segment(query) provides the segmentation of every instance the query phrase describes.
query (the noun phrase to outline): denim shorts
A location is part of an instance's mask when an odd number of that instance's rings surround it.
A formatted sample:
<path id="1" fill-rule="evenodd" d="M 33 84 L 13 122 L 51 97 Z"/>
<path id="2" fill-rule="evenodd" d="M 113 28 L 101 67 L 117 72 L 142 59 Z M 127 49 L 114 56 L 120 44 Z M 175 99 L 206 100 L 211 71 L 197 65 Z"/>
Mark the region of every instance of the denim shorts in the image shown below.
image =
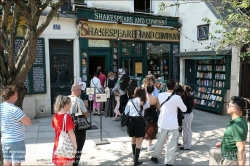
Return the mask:
<path id="1" fill-rule="evenodd" d="M 24 141 L 18 141 L 20 142 L 8 143 L 2 143 L 2 147 L 4 162 L 12 162 L 12 164 L 15 164 L 20 163 L 25 160 L 26 149 Z"/>

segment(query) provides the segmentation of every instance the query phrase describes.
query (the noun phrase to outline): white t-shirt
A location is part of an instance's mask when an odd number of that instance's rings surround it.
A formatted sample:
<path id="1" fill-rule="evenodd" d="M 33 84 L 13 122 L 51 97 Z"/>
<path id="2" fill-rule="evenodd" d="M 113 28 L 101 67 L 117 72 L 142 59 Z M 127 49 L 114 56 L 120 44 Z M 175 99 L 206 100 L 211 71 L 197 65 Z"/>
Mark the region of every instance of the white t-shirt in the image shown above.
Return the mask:
<path id="1" fill-rule="evenodd" d="M 186 112 L 187 109 L 180 96 L 176 95 L 173 95 L 170 99 L 161 106 L 160 110 L 160 114 L 158 120 L 158 126 L 161 128 L 170 130 L 174 129 L 178 129 L 178 121 L 177 119 L 178 107 L 180 108 L 182 112 Z M 171 93 L 165 92 L 161 93 L 159 93 L 158 97 L 160 105 L 171 95 Z"/>
<path id="2" fill-rule="evenodd" d="M 129 111 L 129 116 L 134 116 L 132 117 L 139 116 L 140 116 L 138 112 L 139 110 L 140 112 L 140 105 L 141 101 L 139 97 L 135 97 L 137 98 L 131 99 L 129 99 L 127 104 L 125 108 L 125 113 L 126 115 Z M 146 101 L 146 102 L 143 106 L 143 111 L 141 113 L 142 117 L 144 114 L 144 110 L 150 107 L 150 105 L 148 101 Z M 133 103 L 132 102 L 133 99 Z M 134 103 L 134 105 L 132 104 Z"/>
<path id="3" fill-rule="evenodd" d="M 90 87 L 94 87 L 95 89 L 95 93 L 104 93 L 102 91 L 102 87 L 100 81 L 100 79 L 94 76 L 91 80 L 90 83 Z"/>
<path id="4" fill-rule="evenodd" d="M 81 115 L 87 111 L 84 104 L 83 100 L 78 98 L 79 97 L 71 96 L 67 96 L 71 98 L 71 102 L 72 102 L 71 108 L 69 112 L 70 114 L 75 113 L 76 116 Z M 78 107 L 81 111 L 81 113 L 77 113 L 76 110 L 77 112 L 77 105 Z"/>

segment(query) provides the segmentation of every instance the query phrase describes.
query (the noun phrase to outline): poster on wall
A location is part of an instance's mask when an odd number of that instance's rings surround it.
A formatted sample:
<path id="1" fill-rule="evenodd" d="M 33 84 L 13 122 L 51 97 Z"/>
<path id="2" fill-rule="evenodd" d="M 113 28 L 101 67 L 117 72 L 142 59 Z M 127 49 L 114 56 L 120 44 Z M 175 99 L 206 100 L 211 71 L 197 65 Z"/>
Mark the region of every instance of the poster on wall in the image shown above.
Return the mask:
<path id="1" fill-rule="evenodd" d="M 140 74 L 142 73 L 142 62 L 135 62 L 135 73 Z"/>
<path id="2" fill-rule="evenodd" d="M 179 81 L 179 57 L 174 55 L 177 55 L 179 52 L 179 45 L 173 45 L 173 78 Z"/>

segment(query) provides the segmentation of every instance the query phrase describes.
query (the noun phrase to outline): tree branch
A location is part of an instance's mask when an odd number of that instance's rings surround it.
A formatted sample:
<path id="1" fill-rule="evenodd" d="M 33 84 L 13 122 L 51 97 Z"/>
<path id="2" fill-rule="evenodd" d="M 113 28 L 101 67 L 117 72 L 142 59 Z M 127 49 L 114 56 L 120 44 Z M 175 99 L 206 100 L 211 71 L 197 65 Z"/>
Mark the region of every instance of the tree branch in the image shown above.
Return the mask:
<path id="1" fill-rule="evenodd" d="M 27 55 L 28 51 L 28 40 L 26 40 L 24 39 L 22 44 L 20 48 L 22 47 L 22 49 L 20 49 L 19 48 L 18 55 L 20 55 L 18 58 L 17 63 L 16 61 L 16 66 L 15 66 L 17 70 L 18 71 L 19 71 L 24 63 L 24 61 Z"/>
<path id="2" fill-rule="evenodd" d="M 5 60 L 4 60 L 2 56 L 0 56 L 0 68 L 1 74 L 0 72 L 1 77 L 5 72 L 6 75 L 7 72 L 6 67 L 4 63 Z"/>
<path id="3" fill-rule="evenodd" d="M 37 32 L 37 33 L 39 37 L 42 33 L 47 27 L 50 23 L 51 21 L 54 17 L 59 9 L 67 0 L 59 0 L 58 3 L 57 3 L 53 6 L 52 7 L 52 8 L 48 14 L 46 18 L 40 26 L 38 27 Z"/>
<path id="4" fill-rule="evenodd" d="M 18 10 L 23 12 L 22 13 L 24 16 L 26 20 L 26 22 L 32 21 L 31 20 L 31 15 L 32 17 L 30 10 L 29 6 L 28 8 L 29 4 L 27 7 L 22 1 L 18 0 L 13 0 L 13 1 L 16 5 L 15 6 L 20 9 Z"/>

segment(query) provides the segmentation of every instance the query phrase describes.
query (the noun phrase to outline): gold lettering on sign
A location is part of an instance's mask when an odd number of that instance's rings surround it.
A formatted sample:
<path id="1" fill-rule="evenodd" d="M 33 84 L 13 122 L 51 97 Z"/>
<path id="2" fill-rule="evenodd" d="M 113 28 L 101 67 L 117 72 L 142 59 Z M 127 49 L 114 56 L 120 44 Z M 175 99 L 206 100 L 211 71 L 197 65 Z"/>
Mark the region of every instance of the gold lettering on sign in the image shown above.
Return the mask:
<path id="1" fill-rule="evenodd" d="M 148 26 L 144 27 L 140 26 L 136 26 L 119 24 L 109 24 L 93 22 L 82 22 L 80 34 L 81 35 L 80 37 L 100 38 L 104 39 L 109 38 L 117 38 L 130 39 L 151 40 L 159 40 L 170 41 L 179 42 L 180 38 L 180 35 L 178 31 L 173 29 L 163 28 L 154 27 Z M 136 20 L 142 22 L 146 20 L 144 20 L 140 18 L 140 19 Z M 105 15 L 101 15 L 101 17 L 111 17 L 106 15 Z M 96 16 L 100 17 L 100 14 Z"/>

